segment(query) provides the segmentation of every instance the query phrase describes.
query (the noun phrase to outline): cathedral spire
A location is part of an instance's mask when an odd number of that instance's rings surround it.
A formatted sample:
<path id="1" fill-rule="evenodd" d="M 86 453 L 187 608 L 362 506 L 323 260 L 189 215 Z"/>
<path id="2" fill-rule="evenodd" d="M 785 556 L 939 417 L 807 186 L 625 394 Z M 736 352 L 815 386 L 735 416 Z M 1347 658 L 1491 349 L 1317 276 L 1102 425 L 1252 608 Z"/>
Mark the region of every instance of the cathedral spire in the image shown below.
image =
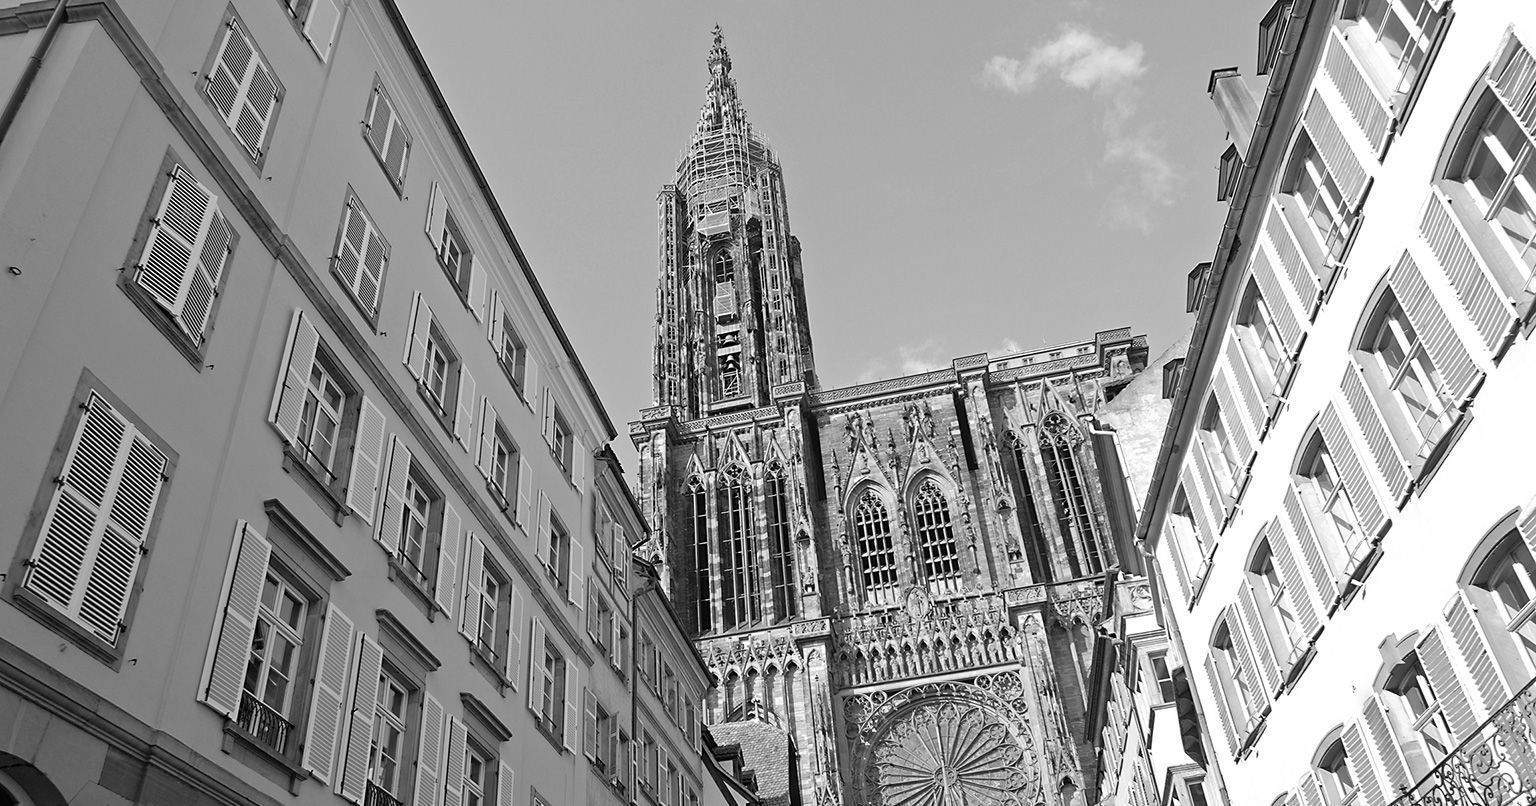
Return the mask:
<path id="1" fill-rule="evenodd" d="M 710 78 L 695 137 L 723 129 L 742 130 L 746 125 L 746 116 L 738 96 L 735 81 L 731 76 L 732 61 L 725 45 L 722 27 L 717 24 L 713 31 L 713 44 L 707 59 Z"/>
<path id="2" fill-rule="evenodd" d="M 713 30 L 713 46 L 709 54 L 708 62 L 712 76 L 724 77 L 729 74 L 731 67 L 731 60 L 724 43 L 723 28 L 717 23 Z"/>

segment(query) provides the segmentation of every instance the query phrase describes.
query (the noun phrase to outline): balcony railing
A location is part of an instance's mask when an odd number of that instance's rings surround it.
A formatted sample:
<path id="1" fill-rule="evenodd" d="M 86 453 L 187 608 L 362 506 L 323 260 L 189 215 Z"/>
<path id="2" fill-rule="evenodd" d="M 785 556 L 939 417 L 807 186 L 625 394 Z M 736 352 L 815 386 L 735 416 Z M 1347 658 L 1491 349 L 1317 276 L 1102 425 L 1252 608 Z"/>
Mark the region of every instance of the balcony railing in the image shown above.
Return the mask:
<path id="1" fill-rule="evenodd" d="M 280 755 L 286 754 L 292 726 L 283 716 L 249 692 L 243 692 L 239 709 L 237 723 L 252 737 Z"/>
<path id="2" fill-rule="evenodd" d="M 1500 806 L 1536 803 L 1536 680 L 1533 680 L 1495 713 L 1415 786 L 1393 801 L 1392 806 Z"/>
<path id="3" fill-rule="evenodd" d="M 366 787 L 364 806 L 403 806 L 403 801 L 372 780 L 368 780 Z"/>

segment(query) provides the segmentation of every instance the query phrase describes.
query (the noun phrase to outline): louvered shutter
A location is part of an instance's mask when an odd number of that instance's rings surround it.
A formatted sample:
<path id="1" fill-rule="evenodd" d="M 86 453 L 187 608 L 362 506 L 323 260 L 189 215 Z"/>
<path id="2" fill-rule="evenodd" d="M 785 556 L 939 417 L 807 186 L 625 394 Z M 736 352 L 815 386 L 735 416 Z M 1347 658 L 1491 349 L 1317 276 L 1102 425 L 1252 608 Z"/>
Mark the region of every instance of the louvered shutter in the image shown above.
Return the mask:
<path id="1" fill-rule="evenodd" d="M 332 603 L 328 603 L 312 687 L 312 694 L 303 746 L 302 766 L 323 784 L 332 785 L 336 751 L 342 732 L 353 632 L 353 621 Z"/>
<path id="2" fill-rule="evenodd" d="M 1444 616 L 1458 654 L 1475 684 L 1480 716 L 1492 713 L 1508 701 L 1512 693 L 1497 665 L 1486 634 L 1477 616 L 1476 608 L 1459 588 L 1444 609 Z"/>
<path id="3" fill-rule="evenodd" d="M 544 441 L 553 447 L 555 415 L 556 409 L 553 388 L 546 387 L 543 394 L 542 409 L 542 430 Z"/>
<path id="4" fill-rule="evenodd" d="M 1387 426 L 1376 399 L 1369 389 L 1362 370 L 1355 360 L 1351 359 L 1340 382 L 1343 397 L 1365 443 L 1380 477 L 1385 483 L 1393 498 L 1392 505 L 1401 502 L 1408 491 L 1411 479 L 1409 466 Z"/>
<path id="5" fill-rule="evenodd" d="M 1339 28 L 1329 27 L 1329 38 L 1324 58 L 1324 72 L 1337 90 L 1350 116 L 1373 150 L 1376 156 L 1383 152 L 1392 129 L 1393 115 L 1389 101 L 1383 97 L 1347 45 Z"/>
<path id="6" fill-rule="evenodd" d="M 227 123 L 232 120 L 241 105 L 254 58 L 254 51 L 238 21 L 231 19 L 226 23 L 223 38 L 204 87 L 204 92 Z"/>
<path id="7" fill-rule="evenodd" d="M 1239 585 L 1239 600 L 1246 633 L 1255 652 L 1255 662 L 1266 692 L 1273 692 L 1280 687 L 1279 665 L 1269 634 L 1269 629 L 1263 619 L 1250 585 L 1245 581 Z"/>
<path id="8" fill-rule="evenodd" d="M 288 444 L 297 446 L 299 442 L 299 431 L 308 383 L 315 363 L 319 342 L 318 331 L 300 309 L 295 309 L 291 321 L 283 361 L 279 368 L 279 375 L 270 411 L 270 419 Z"/>
<path id="9" fill-rule="evenodd" d="M 382 159 L 387 143 L 393 110 L 381 87 L 375 86 L 372 91 L 364 121 L 364 129 L 365 137 L 375 151 Z"/>
<path id="10" fill-rule="evenodd" d="M 403 505 L 411 459 L 410 453 L 398 435 L 391 435 L 390 458 L 383 505 L 376 538 L 391 556 L 398 554 L 401 536 Z"/>
<path id="11" fill-rule="evenodd" d="M 488 292 L 487 339 L 498 356 L 503 358 L 501 346 L 503 331 L 502 317 L 504 309 L 499 289 L 492 287 Z"/>
<path id="12" fill-rule="evenodd" d="M 1440 706 L 1455 740 L 1460 741 L 1472 735 L 1478 725 L 1479 721 L 1460 679 L 1452 664 L 1441 627 L 1435 626 L 1425 632 L 1416 649 L 1420 661 L 1437 701 Z"/>
<path id="13" fill-rule="evenodd" d="M 591 689 L 585 689 L 582 693 L 584 706 L 582 727 L 583 733 L 582 747 L 583 751 L 589 758 L 596 759 L 598 755 L 597 719 L 596 700 Z"/>
<path id="14" fill-rule="evenodd" d="M 544 716 L 542 697 L 545 673 L 544 661 L 546 636 L 544 627 L 536 614 L 530 621 L 530 630 L 527 699 L 529 708 L 537 715 Z"/>
<path id="15" fill-rule="evenodd" d="M 536 560 L 547 567 L 549 563 L 550 547 L 552 536 L 552 529 L 549 500 L 541 489 L 538 494 L 538 508 L 535 526 L 537 535 L 535 544 Z"/>
<path id="16" fill-rule="evenodd" d="M 441 254 L 442 236 L 446 224 L 447 210 L 447 203 L 440 185 L 434 181 L 431 186 L 427 214 L 424 226 L 424 230 L 435 254 Z"/>
<path id="17" fill-rule="evenodd" d="M 533 476 L 531 467 L 525 456 L 519 451 L 518 464 L 516 517 L 518 525 L 522 527 L 526 533 L 533 533 L 533 526 L 529 521 L 534 517 L 533 506 Z"/>
<path id="18" fill-rule="evenodd" d="M 1214 543 L 1219 522 L 1212 511 L 1207 494 L 1197 481 L 1194 467 L 1197 450 L 1192 446 L 1186 453 L 1181 478 L 1186 497 L 1194 516 L 1196 529 L 1200 534 L 1200 557 L 1188 558 L 1195 564 L 1195 568 L 1204 561 L 1206 553 Z"/>
<path id="19" fill-rule="evenodd" d="M 444 774 L 444 806 L 458 806 L 462 803 L 464 771 L 466 754 L 467 728 L 463 720 L 449 716 L 447 736 L 447 750 Z"/>
<path id="20" fill-rule="evenodd" d="M 567 601 L 575 606 L 578 611 L 582 610 L 585 595 L 586 567 L 584 547 L 575 539 L 574 533 L 568 537 L 569 555 L 568 581 L 567 588 Z"/>
<path id="21" fill-rule="evenodd" d="M 359 420 L 353 447 L 352 460 L 346 495 L 347 506 L 363 523 L 372 525 L 378 502 L 378 491 L 380 471 L 384 458 L 386 423 L 383 413 L 369 398 L 363 397 L 360 409 Z"/>
<path id="22" fill-rule="evenodd" d="M 1171 523 L 1166 523 L 1162 535 L 1162 540 L 1169 546 L 1171 561 L 1183 600 L 1188 603 L 1192 595 L 1189 573 L 1176 529 Z M 1176 517 L 1170 514 L 1169 518 Z"/>
<path id="23" fill-rule="evenodd" d="M 505 761 L 500 761 L 497 776 L 497 806 L 515 806 L 515 772 L 513 767 Z"/>
<path id="24" fill-rule="evenodd" d="M 1461 406 L 1466 403 L 1472 390 L 1480 383 L 1484 374 L 1472 359 L 1467 348 L 1455 331 L 1410 253 L 1405 251 L 1389 277 L 1389 284 L 1444 383 L 1453 405 Z"/>
<path id="25" fill-rule="evenodd" d="M 487 318 L 487 294 L 488 290 L 487 273 L 487 264 L 472 252 L 469 256 L 470 264 L 470 275 L 466 303 L 475 319 L 482 322 Z"/>
<path id="26" fill-rule="evenodd" d="M 539 390 L 542 379 L 541 374 L 542 370 L 540 364 L 534 357 L 530 347 L 527 352 L 524 363 L 525 371 L 524 383 L 521 391 L 523 402 L 533 411 L 540 394 Z"/>
<path id="27" fill-rule="evenodd" d="M 513 689 L 517 689 L 519 675 L 515 674 L 522 654 L 522 631 L 524 599 L 521 587 L 516 583 L 512 583 L 509 599 L 509 612 L 507 636 L 507 648 L 503 672 L 504 678 Z"/>
<path id="28" fill-rule="evenodd" d="M 233 131 L 252 156 L 259 159 L 264 151 L 270 123 L 279 99 L 277 82 L 269 66 L 262 61 L 258 55 L 252 58 L 252 69 L 249 81 L 245 89 L 242 107 L 232 124 Z"/>
<path id="29" fill-rule="evenodd" d="M 1349 211 L 1357 209 L 1362 201 L 1371 179 L 1355 150 L 1338 126 L 1333 112 L 1322 96 L 1314 90 L 1303 118 L 1303 127 L 1310 137 L 1329 174 L 1337 184 Z"/>
<path id="30" fill-rule="evenodd" d="M 1512 28 L 1507 30 L 1499 47 L 1498 54 L 1489 70 L 1488 81 L 1495 94 L 1519 123 L 1528 137 L 1536 141 L 1536 60 Z"/>
<path id="31" fill-rule="evenodd" d="M 1257 442 L 1264 431 L 1268 420 L 1268 416 L 1257 378 L 1253 371 L 1235 332 L 1228 335 L 1224 349 L 1224 355 L 1231 380 L 1233 392 L 1238 402 L 1253 441 Z"/>
<path id="32" fill-rule="evenodd" d="M 1298 492 L 1294 486 L 1288 486 L 1284 495 L 1283 504 L 1290 533 L 1295 536 L 1314 586 L 1320 598 L 1320 612 L 1326 614 L 1337 600 L 1340 593 L 1333 570 L 1324 552 Z"/>
<path id="33" fill-rule="evenodd" d="M 586 485 L 592 454 L 580 437 L 573 437 L 571 479 L 579 495 L 584 496 L 586 491 Z"/>
<path id="34" fill-rule="evenodd" d="M 389 250 L 377 228 L 367 215 L 357 198 L 353 196 L 348 199 L 344 212 L 334 265 L 337 274 L 369 315 L 376 314 Z M 415 315 L 413 308 L 413 325 Z"/>
<path id="35" fill-rule="evenodd" d="M 1347 757 L 1350 770 L 1354 775 L 1359 801 L 1365 806 L 1384 806 L 1384 797 L 1378 772 L 1368 752 L 1365 739 L 1360 724 L 1356 722 L 1351 722 L 1345 726 L 1341 736 Z"/>
<path id="36" fill-rule="evenodd" d="M 359 278 L 358 294 L 368 312 L 372 315 L 377 315 L 382 287 L 390 253 L 389 247 L 376 227 L 368 220 L 367 245 L 363 256 L 362 271 Z"/>
<path id="37" fill-rule="evenodd" d="M 1450 281 L 1463 311 L 1476 327 L 1485 348 L 1496 357 L 1507 344 L 1516 324 L 1514 311 L 1494 277 L 1482 254 L 1476 248 L 1452 206 L 1452 202 L 1439 187 L 1433 187 L 1420 222 L 1420 233 L 1440 268 Z M 1477 214 L 1468 211 L 1469 217 Z"/>
<path id="38" fill-rule="evenodd" d="M 582 706 L 579 694 L 582 690 L 579 672 L 579 665 L 572 657 L 566 664 L 564 723 L 563 721 L 564 747 L 574 753 L 580 753 Z"/>
<path id="39" fill-rule="evenodd" d="M 1374 693 L 1365 702 L 1363 710 L 1363 721 L 1381 765 L 1388 793 L 1399 793 L 1414 782 L 1410 772 L 1400 744 L 1388 717 L 1382 698 Z"/>
<path id="40" fill-rule="evenodd" d="M 465 569 L 463 607 L 460 623 L 460 632 L 472 643 L 476 642 L 480 633 L 480 624 L 482 612 L 482 600 L 484 588 L 484 545 L 478 537 L 470 535 L 465 543 Z"/>
<path id="41" fill-rule="evenodd" d="M 1299 783 L 1297 792 L 1303 806 L 1326 806 L 1314 774 L 1309 771 L 1303 775 Z"/>
<path id="42" fill-rule="evenodd" d="M 374 724 L 382 662 L 381 646 L 369 635 L 362 633 L 359 637 L 357 656 L 358 660 L 354 673 L 349 720 L 341 773 L 336 788 L 337 792 L 352 803 L 361 803 L 369 770 L 369 752 Z"/>
<path id="43" fill-rule="evenodd" d="M 1277 262 L 1286 275 L 1299 303 L 1302 323 L 1310 322 L 1320 304 L 1322 292 L 1316 268 L 1308 261 L 1297 236 L 1278 201 L 1272 198 L 1265 223 L 1265 232 L 1267 241 L 1274 253 Z M 1298 345 L 1292 343 L 1293 349 Z"/>
<path id="44" fill-rule="evenodd" d="M 439 784 L 439 776 L 443 762 L 444 714 L 443 705 L 429 692 L 424 694 L 421 718 L 415 778 L 415 795 L 412 806 L 438 806 L 442 790 Z"/>
<path id="45" fill-rule="evenodd" d="M 1234 389 L 1231 365 L 1225 363 L 1218 372 L 1215 381 L 1215 389 L 1219 405 L 1219 416 L 1223 419 L 1227 433 L 1237 457 L 1238 466 L 1234 471 L 1234 495 L 1243 485 L 1243 480 L 1254 454 L 1254 440 L 1257 435 L 1258 424 L 1264 420 L 1252 421 L 1244 410 L 1239 407 L 1237 395 Z"/>
<path id="46" fill-rule="evenodd" d="M 461 364 L 459 370 L 459 378 L 457 398 L 457 409 L 454 421 L 454 430 L 456 438 L 466 451 L 473 451 L 475 443 L 474 424 L 475 382 L 470 372 Z"/>
<path id="47" fill-rule="evenodd" d="M 1233 653 L 1246 674 L 1254 699 L 1250 713 L 1245 715 L 1250 721 L 1260 713 L 1271 701 L 1272 690 L 1266 685 L 1266 679 L 1258 653 L 1258 642 L 1263 639 L 1261 635 L 1255 634 L 1246 618 L 1240 615 L 1238 603 L 1227 608 L 1227 621 L 1232 637 Z"/>
<path id="48" fill-rule="evenodd" d="M 334 44 L 342 13 L 339 0 L 314 0 L 308 20 L 304 26 L 303 31 L 305 37 L 323 61 L 328 59 L 331 49 Z"/>
<path id="49" fill-rule="evenodd" d="M 458 579 L 460 550 L 467 530 L 457 508 L 449 501 L 445 501 L 442 514 L 438 561 L 435 583 L 435 601 L 439 609 L 451 619 L 458 601 L 457 583 Z"/>
<path id="50" fill-rule="evenodd" d="M 1229 498 L 1226 492 L 1221 490 L 1217 482 L 1216 477 L 1205 452 L 1192 446 L 1186 457 L 1186 462 L 1192 466 L 1197 487 L 1208 508 L 1212 523 L 1208 541 L 1213 546 L 1225 524 L 1228 513 Z"/>
<path id="51" fill-rule="evenodd" d="M 432 312 L 419 291 L 415 293 L 413 308 L 404 361 L 413 376 L 419 381 L 424 381 L 426 364 L 427 342 L 432 326 Z"/>
<path id="52" fill-rule="evenodd" d="M 1369 539 L 1379 535 L 1386 521 L 1379 495 L 1368 477 L 1352 442 L 1347 436 L 1335 403 L 1330 402 L 1318 422 L 1318 427 L 1356 516 L 1360 530 Z"/>
<path id="53" fill-rule="evenodd" d="M 491 475 L 494 462 L 494 443 L 496 423 L 496 412 L 488 396 L 482 396 L 480 403 L 480 412 L 479 439 L 476 454 L 476 465 L 481 473 L 487 480 L 491 480 Z"/>
<path id="54" fill-rule="evenodd" d="M 233 230 L 219 209 L 215 196 L 179 165 L 171 171 L 166 190 L 138 265 L 134 281 L 170 314 L 179 327 L 197 344 L 204 340 L 214 298 L 233 244 Z"/>
<path id="55" fill-rule="evenodd" d="M 42 523 L 23 586 L 66 616 L 82 624 L 108 645 L 117 645 L 123 627 L 122 618 L 135 581 L 139 563 L 165 479 L 167 458 L 104 399 L 92 392 L 86 403 Z"/>
<path id="56" fill-rule="evenodd" d="M 247 522 L 241 519 L 236 525 L 217 619 L 210 644 L 198 699 L 230 719 L 235 719 L 239 710 L 244 678 L 271 553 L 271 543 Z"/>
<path id="57" fill-rule="evenodd" d="M 1237 748 L 1237 735 L 1234 725 L 1234 719 L 1228 708 L 1228 699 L 1220 676 L 1217 670 L 1213 656 L 1208 654 L 1205 659 L 1204 664 L 1210 686 L 1210 695 L 1208 699 L 1218 713 L 1226 743 L 1229 755 L 1235 755 Z"/>
<path id="58" fill-rule="evenodd" d="M 1294 552 L 1278 517 L 1267 526 L 1268 540 L 1275 565 L 1287 599 L 1295 612 L 1299 624 L 1305 636 L 1304 641 L 1316 635 L 1321 626 L 1317 607 L 1310 589 L 1305 583 Z"/>
<path id="59" fill-rule="evenodd" d="M 384 166 L 392 181 L 398 186 L 403 184 L 411 150 L 411 137 L 398 113 L 392 109 L 388 147 L 383 156 Z"/>
<path id="60" fill-rule="evenodd" d="M 1273 263 L 1266 249 L 1257 247 L 1252 250 L 1250 271 L 1272 317 L 1287 355 L 1294 356 L 1301 337 L 1300 319 L 1304 314 L 1298 310 L 1291 294 L 1286 291 L 1274 269 Z"/>

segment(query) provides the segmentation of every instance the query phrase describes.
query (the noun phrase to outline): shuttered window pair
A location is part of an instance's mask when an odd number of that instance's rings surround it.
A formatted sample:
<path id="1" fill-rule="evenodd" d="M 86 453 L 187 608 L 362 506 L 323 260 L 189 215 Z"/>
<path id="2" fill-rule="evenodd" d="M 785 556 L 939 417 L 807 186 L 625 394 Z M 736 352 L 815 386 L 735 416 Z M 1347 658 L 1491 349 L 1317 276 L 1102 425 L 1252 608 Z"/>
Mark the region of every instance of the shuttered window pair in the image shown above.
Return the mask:
<path id="1" fill-rule="evenodd" d="M 538 495 L 538 510 L 536 516 L 537 532 L 535 538 L 536 555 L 549 576 L 551 582 L 579 612 L 584 607 L 587 563 L 584 546 L 573 539 L 572 534 L 553 512 L 548 496 L 541 490 Z"/>
<path id="2" fill-rule="evenodd" d="M 380 82 L 376 81 L 370 96 L 363 123 L 363 134 L 391 183 L 398 193 L 402 191 L 412 144 L 411 136 L 393 101 Z"/>
<path id="3" fill-rule="evenodd" d="M 318 329 L 304 310 L 294 309 L 278 371 L 268 418 L 295 456 L 363 522 L 373 525 L 386 435 L 386 419 L 377 404 L 363 394 L 342 374 L 338 360 L 323 346 Z"/>
<path id="4" fill-rule="evenodd" d="M 235 242 L 234 230 L 220 208 L 217 198 L 182 165 L 172 164 L 168 172 L 164 193 L 151 220 L 149 233 L 132 276 L 134 284 L 163 310 L 192 348 L 199 350 L 207 339 L 216 297 L 220 292 Z"/>
<path id="5" fill-rule="evenodd" d="M 418 291 L 414 299 L 403 362 L 417 382 L 422 394 L 434 408 L 434 414 L 453 431 L 456 439 L 465 450 L 473 453 L 478 450 L 475 434 L 475 419 L 479 413 L 475 381 L 437 323 L 434 313 Z"/>
<path id="6" fill-rule="evenodd" d="M 479 432 L 480 436 L 476 456 L 476 466 L 505 511 L 519 506 L 520 489 L 524 482 L 531 484 L 531 474 L 525 471 L 526 459 L 512 439 L 508 428 L 500 416 L 489 396 L 483 396 L 480 401 Z"/>
<path id="7" fill-rule="evenodd" d="M 557 400 L 553 388 L 545 386 L 542 407 L 543 437 L 561 470 L 572 482 L 578 491 L 584 494 L 593 457 L 584 440 L 577 434 Z"/>
<path id="8" fill-rule="evenodd" d="M 433 598 L 438 610 L 451 615 L 459 609 L 460 559 L 471 525 L 465 522 L 455 504 L 430 481 L 425 468 L 415 459 L 406 443 L 396 434 L 390 437 L 387 470 L 383 476 L 383 501 L 375 538 L 390 556 L 412 572 L 414 583 Z"/>
<path id="9" fill-rule="evenodd" d="M 529 361 L 526 344 L 507 309 L 505 299 L 500 290 L 493 287 L 489 293 L 487 324 L 487 337 L 505 373 L 517 392 L 526 400 L 531 400 L 530 373 L 532 366 Z"/>
<path id="10" fill-rule="evenodd" d="M 76 627 L 87 648 L 100 656 L 117 656 L 127 627 L 126 617 L 172 465 L 169 452 L 124 411 L 98 391 L 90 390 L 71 415 L 63 465 L 48 484 L 53 488 L 25 567 L 19 591 L 28 601 Z"/>
<path id="11" fill-rule="evenodd" d="M 581 752 L 581 721 L 582 709 L 579 664 L 568 662 L 565 654 L 536 614 L 530 623 L 527 703 L 539 724 L 549 735 L 573 752 Z"/>
<path id="12" fill-rule="evenodd" d="M 1215 535 L 1208 523 L 1210 516 L 1204 515 L 1200 521 L 1196 521 L 1192 472 L 1187 463 L 1163 528 L 1162 540 L 1169 548 L 1169 555 L 1176 579 L 1187 606 L 1192 606 L 1203 586 L 1204 578 L 1209 566 L 1209 557 L 1215 546 Z"/>
<path id="13" fill-rule="evenodd" d="M 222 28 L 211 67 L 207 70 L 203 90 L 226 125 L 250 157 L 259 163 L 263 161 L 276 117 L 283 95 L 283 89 L 269 63 L 259 50 L 241 21 L 231 14 Z"/>
<path id="14" fill-rule="evenodd" d="M 390 256 L 390 246 L 355 193 L 349 193 L 336 239 L 335 252 L 331 262 L 332 270 L 367 318 L 371 321 L 377 321 L 382 292 Z"/>
<path id="15" fill-rule="evenodd" d="M 322 61 L 328 60 L 332 48 L 336 39 L 342 14 L 341 7 L 344 0 L 284 0 L 289 12 L 306 41 L 310 44 Z"/>
<path id="16" fill-rule="evenodd" d="M 473 645 L 487 648 L 493 653 L 492 664 L 513 689 L 518 688 L 523 649 L 522 637 L 526 618 L 522 586 L 500 571 L 482 539 L 477 535 L 469 534 L 465 540 L 463 598 L 459 612 L 460 633 Z"/>
<path id="17" fill-rule="evenodd" d="M 1316 433 L 1304 445 L 1294 487 L 1287 491 L 1285 503 L 1292 528 L 1306 535 L 1305 548 L 1316 547 L 1316 557 L 1307 554 L 1309 564 L 1315 559 L 1317 566 L 1315 572 L 1326 580 L 1325 611 L 1350 590 L 1350 580 L 1373 550 L 1388 525 L 1382 506 L 1382 499 L 1366 470 L 1349 432 L 1359 433 L 1347 414 L 1341 415 L 1336 403 L 1330 403 L 1316 421 Z"/>
<path id="18" fill-rule="evenodd" d="M 425 232 L 441 266 L 463 301 L 477 321 L 485 321 L 489 315 L 489 291 L 488 272 L 483 257 L 477 254 L 464 227 L 464 221 L 453 208 L 441 183 L 433 182 L 431 189 L 425 227 Z"/>

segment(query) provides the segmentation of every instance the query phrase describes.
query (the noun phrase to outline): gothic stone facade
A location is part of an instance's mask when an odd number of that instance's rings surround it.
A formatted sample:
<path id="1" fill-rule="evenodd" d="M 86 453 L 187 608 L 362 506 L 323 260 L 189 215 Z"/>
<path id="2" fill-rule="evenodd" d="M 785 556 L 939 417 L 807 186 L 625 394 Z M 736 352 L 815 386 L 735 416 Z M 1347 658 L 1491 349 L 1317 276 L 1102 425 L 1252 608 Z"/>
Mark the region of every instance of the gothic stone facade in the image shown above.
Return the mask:
<path id="1" fill-rule="evenodd" d="M 1094 416 L 1146 363 L 1146 341 L 1127 330 L 1103 331 L 1077 344 L 1003 356 L 971 355 L 937 371 L 846 388 L 822 389 L 814 372 L 799 245 L 790 233 L 781 166 L 745 119 L 717 30 L 707 97 L 691 147 L 660 199 L 661 244 L 654 391 L 656 401 L 630 428 L 640 459 L 640 494 L 669 592 L 718 683 L 705 717 L 713 726 L 755 720 L 783 731 L 799 753 L 798 782 L 759 768 L 759 790 L 785 803 L 793 786 L 805 804 L 1081 803 L 1082 782 L 1096 775 L 1082 729 L 1092 634 L 1103 606 L 1105 572 L 1123 564 L 1130 509 L 1111 434 Z"/>

